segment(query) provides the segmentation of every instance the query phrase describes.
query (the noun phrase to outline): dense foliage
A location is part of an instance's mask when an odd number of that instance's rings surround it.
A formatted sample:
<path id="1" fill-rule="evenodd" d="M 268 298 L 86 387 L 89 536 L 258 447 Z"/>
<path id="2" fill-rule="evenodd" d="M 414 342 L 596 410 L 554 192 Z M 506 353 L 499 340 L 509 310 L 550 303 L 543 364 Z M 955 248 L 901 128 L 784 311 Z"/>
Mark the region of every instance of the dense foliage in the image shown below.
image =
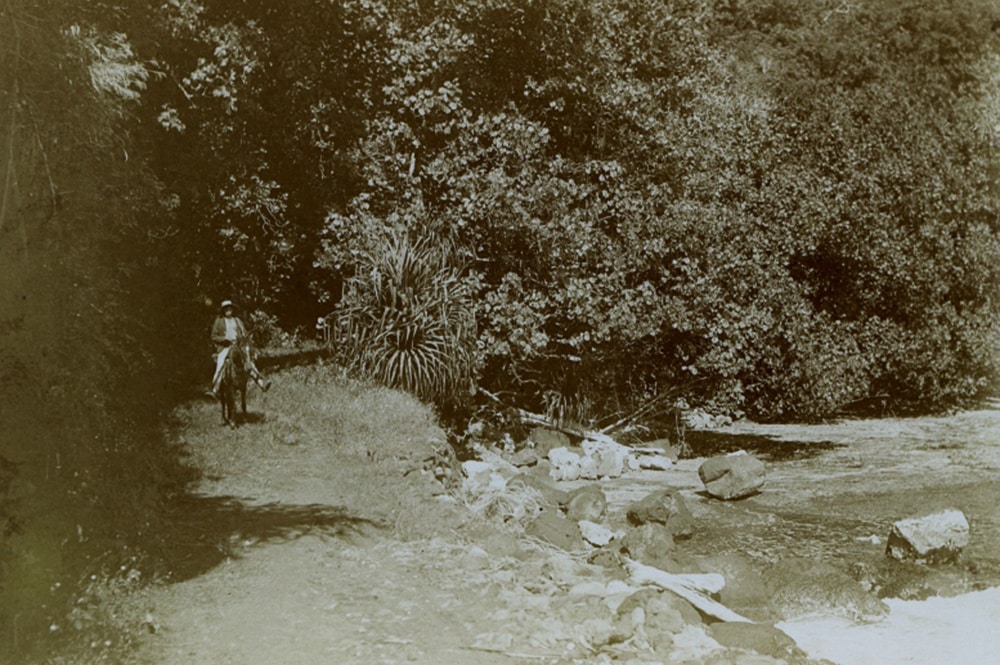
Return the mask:
<path id="1" fill-rule="evenodd" d="M 976 396 L 996 382 L 998 252 L 996 170 L 998 65 L 995 4 L 970 0 L 935 2 L 794 3 L 770 0 L 721 3 L 605 0 L 468 0 L 457 2 L 295 1 L 278 10 L 267 3 L 222 3 L 168 2 L 173 31 L 191 42 L 172 68 L 160 116 L 171 161 L 160 171 L 192 224 L 206 292 L 228 285 L 290 326 L 329 312 L 386 228 L 455 247 L 476 299 L 478 382 L 538 407 L 550 396 L 598 415 L 626 408 L 676 385 L 695 385 L 693 398 L 766 418 L 819 417 L 868 398 L 889 397 L 897 408 L 940 408 Z"/>
<path id="2" fill-rule="evenodd" d="M 182 480 L 172 454 L 159 449 L 160 416 L 176 394 L 177 374 L 167 368 L 184 368 L 185 346 L 178 332 L 178 284 L 162 279 L 173 257 L 165 240 L 173 234 L 157 181 L 136 142 L 139 101 L 154 77 L 122 31 L 123 3 L 80 3 L 49 0 L 8 0 L 0 5 L 0 335 L 0 658 L 5 663 L 41 629 L 58 639 L 68 631 L 50 631 L 77 598 L 69 598 L 67 581 L 128 560 L 130 544 L 156 530 L 151 515 L 164 479 Z M 87 561 L 82 552 L 104 552 L 101 562 Z"/>
<path id="3" fill-rule="evenodd" d="M 19 579 L 2 604 L 16 612 L 46 593 L 73 545 L 93 541 L 75 529 L 81 512 L 103 512 L 113 533 L 154 529 L 141 516 L 173 472 L 155 434 L 161 408 L 209 374 L 207 330 L 218 300 L 235 297 L 262 343 L 329 316 L 341 355 L 371 375 L 447 406 L 469 406 L 476 385 L 525 407 L 579 419 L 617 418 L 643 404 L 671 405 L 673 397 L 764 418 L 819 418 L 874 401 L 899 409 L 945 409 L 997 389 L 1000 375 L 1000 39 L 1000 7 L 995 0 L 727 0 L 240 0 L 95 0 L 3 0 L 0 7 L 0 409 L 4 428 L 0 461 L 0 584 Z"/>

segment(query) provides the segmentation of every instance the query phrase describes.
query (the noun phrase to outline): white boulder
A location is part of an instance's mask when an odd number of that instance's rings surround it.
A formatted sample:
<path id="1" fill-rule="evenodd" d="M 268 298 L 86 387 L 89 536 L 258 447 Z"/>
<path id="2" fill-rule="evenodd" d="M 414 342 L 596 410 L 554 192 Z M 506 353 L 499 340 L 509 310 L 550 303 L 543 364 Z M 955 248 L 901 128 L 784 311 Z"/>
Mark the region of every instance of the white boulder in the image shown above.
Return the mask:
<path id="1" fill-rule="evenodd" d="M 592 458 L 596 464 L 597 477 L 620 477 L 627 468 L 635 468 L 629 463 L 632 456 L 632 450 L 610 439 L 589 439 L 582 442 L 582 447 L 586 457 Z"/>
<path id="2" fill-rule="evenodd" d="M 478 497 L 492 491 L 502 491 L 506 485 L 506 481 L 502 475 L 493 469 L 492 465 L 486 462 L 470 460 L 462 463 L 462 468 L 464 476 L 462 484 L 462 490 L 468 497 Z"/>
<path id="3" fill-rule="evenodd" d="M 597 547 L 602 547 L 608 544 L 615 538 L 617 534 L 606 527 L 597 523 L 585 520 L 578 521 L 581 534 L 586 542 Z"/>
<path id="4" fill-rule="evenodd" d="M 576 453 L 571 451 L 564 447 L 551 449 L 548 454 L 548 458 L 551 465 L 550 476 L 555 480 L 575 480 L 579 478 L 581 474 L 581 457 Z"/>
<path id="5" fill-rule="evenodd" d="M 926 516 L 901 520 L 894 523 L 889 533 L 886 552 L 890 556 L 898 560 L 907 559 L 930 562 L 945 562 L 954 560 L 969 542 L 969 524 L 964 514 L 956 509 L 951 509 Z"/>

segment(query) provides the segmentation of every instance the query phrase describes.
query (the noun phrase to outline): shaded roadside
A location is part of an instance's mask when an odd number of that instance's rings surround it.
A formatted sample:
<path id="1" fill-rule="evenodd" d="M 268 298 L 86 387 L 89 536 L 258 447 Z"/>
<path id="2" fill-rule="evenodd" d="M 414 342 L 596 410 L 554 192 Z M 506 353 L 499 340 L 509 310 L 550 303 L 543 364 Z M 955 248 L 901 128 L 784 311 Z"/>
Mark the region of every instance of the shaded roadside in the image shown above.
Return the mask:
<path id="1" fill-rule="evenodd" d="M 379 525 L 373 520 L 351 514 L 345 509 L 321 504 L 293 505 L 274 503 L 263 505 L 249 505 L 237 497 L 186 495 L 175 500 L 162 519 L 167 530 L 160 533 L 156 543 L 146 545 L 151 559 L 156 562 L 153 577 L 172 583 L 180 582 L 202 575 L 217 566 L 240 555 L 251 545 L 285 543 L 307 535 L 329 538 L 349 539 L 355 536 L 372 534 Z"/>

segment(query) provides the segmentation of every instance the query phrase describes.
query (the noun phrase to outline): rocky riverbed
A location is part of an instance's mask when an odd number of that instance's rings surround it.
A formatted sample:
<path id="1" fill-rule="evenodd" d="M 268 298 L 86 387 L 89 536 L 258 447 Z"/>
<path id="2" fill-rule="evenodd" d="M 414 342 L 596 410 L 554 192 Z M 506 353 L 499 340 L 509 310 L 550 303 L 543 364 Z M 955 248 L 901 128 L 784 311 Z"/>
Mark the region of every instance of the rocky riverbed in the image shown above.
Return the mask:
<path id="1" fill-rule="evenodd" d="M 614 610 L 606 619 L 618 632 L 603 641 L 604 651 L 639 644 L 666 663 L 686 659 L 672 639 L 693 640 L 704 656 L 717 646 L 787 662 L 826 657 L 839 663 L 890 662 L 939 662 L 925 658 L 947 651 L 952 662 L 978 662 L 972 654 L 984 652 L 989 633 L 979 633 L 979 642 L 961 637 L 977 618 L 997 615 L 995 591 L 983 591 L 1000 585 L 1000 534 L 995 507 L 1000 496 L 1000 412 L 993 403 L 984 408 L 948 417 L 849 421 L 817 426 L 768 426 L 744 422 L 688 433 L 696 458 L 675 461 L 664 469 L 625 468 L 613 477 L 546 481 L 564 476 L 565 453 L 547 454 L 551 433 L 539 435 L 540 465 L 522 451 L 505 457 L 522 465 L 515 470 L 494 461 L 493 494 L 501 493 L 500 487 L 529 485 L 543 496 L 542 502 L 563 507 L 533 521 L 514 511 L 500 517 L 527 522 L 527 532 L 604 569 L 606 576 L 632 585 L 621 560 L 637 559 L 673 574 L 720 574 L 726 582 L 723 590 L 706 595 L 754 622 L 750 625 L 719 621 L 703 612 L 680 612 L 676 594 L 645 591 L 654 608 L 642 606 L 641 618 L 654 617 L 665 598 L 682 618 L 666 632 L 673 636 L 668 649 L 648 642 L 648 625 L 629 626 L 611 588 L 585 587 Z M 940 566 L 887 558 L 886 540 L 895 521 L 945 510 L 960 510 L 971 524 L 971 539 L 957 560 Z M 760 491 L 740 500 L 722 501 L 708 493 L 698 471 L 708 458 L 743 449 L 765 463 L 766 482 Z M 924 632 L 923 660 L 912 660 L 915 642 L 906 627 L 908 617 L 921 617 L 938 629 Z M 661 505 L 661 515 L 636 516 L 636 507 L 653 500 Z M 879 648 L 866 651 L 858 646 L 863 635 L 878 635 Z M 584 460 L 594 453 L 558 440 Z M 837 635 L 839 640 L 823 640 L 824 630 Z M 837 650 L 829 644 L 852 645 Z"/>

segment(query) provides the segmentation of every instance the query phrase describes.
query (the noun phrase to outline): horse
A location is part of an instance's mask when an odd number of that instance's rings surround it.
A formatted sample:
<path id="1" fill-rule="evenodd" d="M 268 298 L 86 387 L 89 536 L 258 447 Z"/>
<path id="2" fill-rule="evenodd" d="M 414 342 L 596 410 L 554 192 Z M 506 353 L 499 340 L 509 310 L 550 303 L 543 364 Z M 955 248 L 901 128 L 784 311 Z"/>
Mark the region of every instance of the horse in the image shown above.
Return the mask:
<path id="1" fill-rule="evenodd" d="M 246 396 L 251 354 L 249 342 L 245 339 L 240 339 L 230 346 L 223 368 L 218 392 L 221 408 L 223 425 L 227 425 L 231 428 L 235 428 L 238 424 L 236 410 L 236 394 L 239 392 L 243 419 L 247 414 Z"/>

